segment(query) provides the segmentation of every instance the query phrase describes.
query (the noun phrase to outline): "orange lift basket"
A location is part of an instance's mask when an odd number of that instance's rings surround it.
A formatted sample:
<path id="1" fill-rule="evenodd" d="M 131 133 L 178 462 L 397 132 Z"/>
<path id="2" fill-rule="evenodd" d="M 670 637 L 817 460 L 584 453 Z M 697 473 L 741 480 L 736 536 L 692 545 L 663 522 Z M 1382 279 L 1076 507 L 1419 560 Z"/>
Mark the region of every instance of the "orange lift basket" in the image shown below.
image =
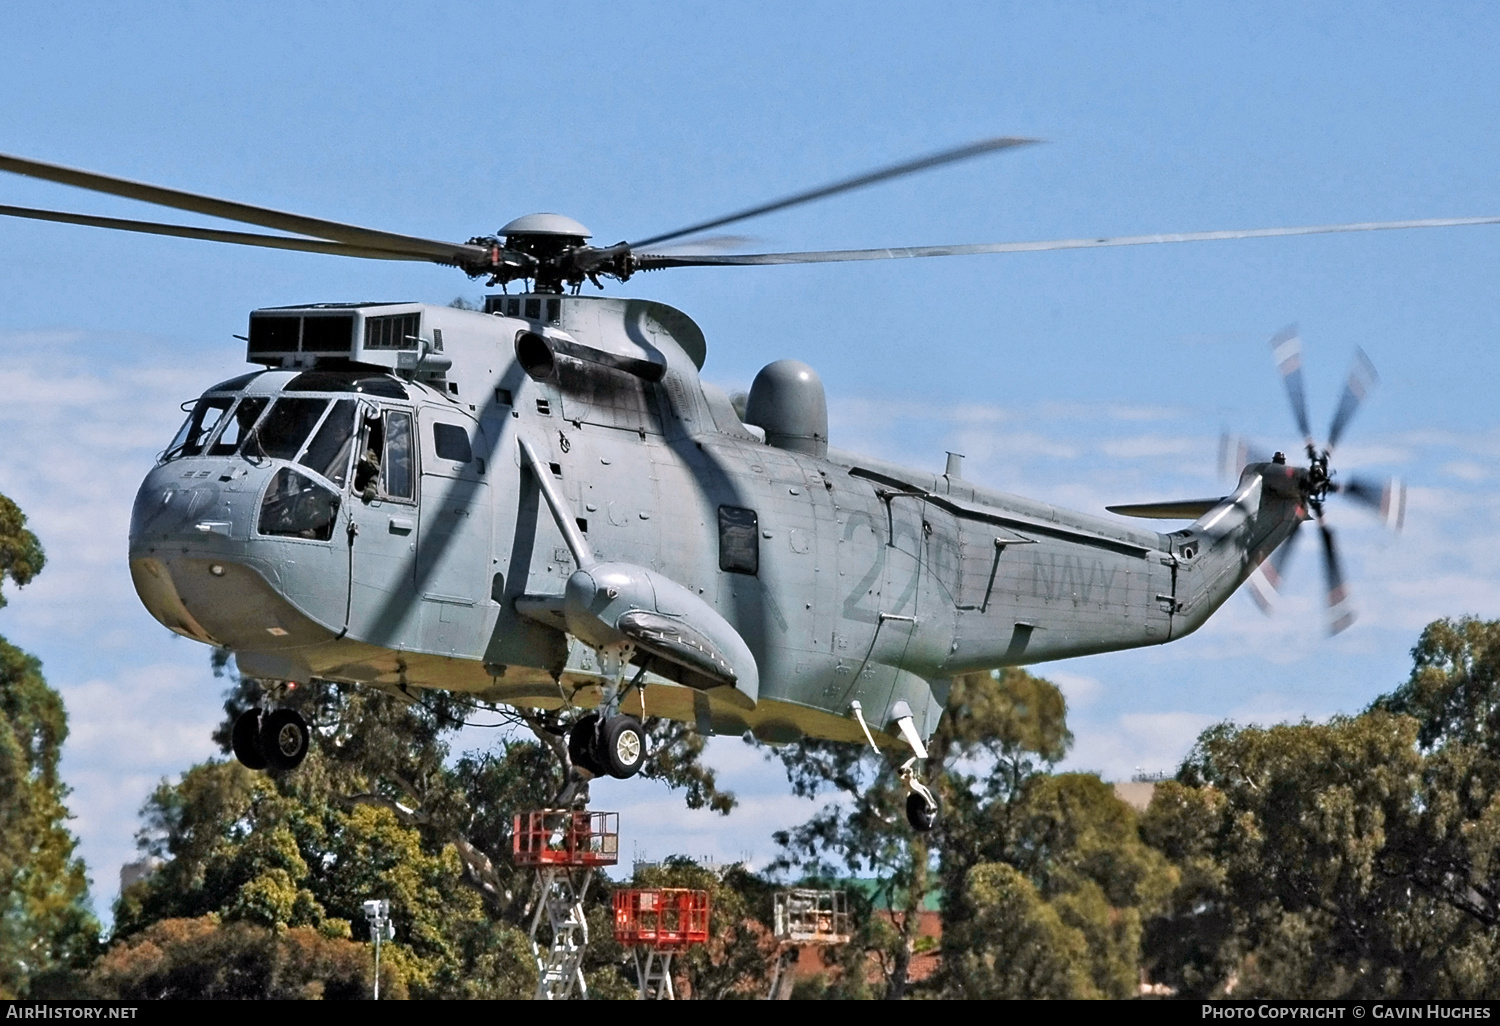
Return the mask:
<path id="1" fill-rule="evenodd" d="M 619 889 L 613 893 L 614 935 L 617 942 L 630 945 L 643 945 L 659 950 L 679 950 L 693 944 L 707 943 L 709 935 L 710 896 L 707 891 L 676 888 Z"/>
<path id="2" fill-rule="evenodd" d="M 616 865 L 618 859 L 618 813 L 568 810 L 541 810 L 515 814 L 513 844 L 513 861 L 520 866 L 597 867 Z"/>

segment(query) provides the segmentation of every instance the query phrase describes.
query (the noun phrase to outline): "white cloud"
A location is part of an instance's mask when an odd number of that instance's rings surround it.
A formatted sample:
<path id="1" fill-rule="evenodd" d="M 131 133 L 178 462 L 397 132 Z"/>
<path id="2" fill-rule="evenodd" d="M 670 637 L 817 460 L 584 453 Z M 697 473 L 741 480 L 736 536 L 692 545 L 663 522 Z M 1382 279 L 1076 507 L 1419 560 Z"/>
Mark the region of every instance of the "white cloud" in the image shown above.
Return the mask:
<path id="1" fill-rule="evenodd" d="M 1074 726 L 1075 744 L 1064 764 L 1064 768 L 1097 772 L 1104 780 L 1128 780 L 1137 773 L 1173 773 L 1200 733 L 1218 719 L 1202 713 L 1171 712 L 1125 714 L 1103 723 L 1090 723 Z"/>
<path id="2" fill-rule="evenodd" d="M 1059 688 L 1065 697 L 1070 714 L 1093 704 L 1105 687 L 1097 678 L 1072 672 L 1051 670 L 1044 667 L 1038 669 L 1038 675 L 1043 676 Z"/>

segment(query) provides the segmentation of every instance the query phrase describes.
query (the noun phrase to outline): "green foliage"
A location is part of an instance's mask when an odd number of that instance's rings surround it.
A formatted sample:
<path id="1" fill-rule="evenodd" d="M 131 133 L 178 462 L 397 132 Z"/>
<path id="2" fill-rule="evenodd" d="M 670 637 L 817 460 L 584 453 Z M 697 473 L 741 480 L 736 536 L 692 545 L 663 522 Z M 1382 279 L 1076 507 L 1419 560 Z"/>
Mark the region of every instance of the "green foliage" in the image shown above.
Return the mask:
<path id="1" fill-rule="evenodd" d="M 251 773 L 232 760 L 194 766 L 176 783 L 163 782 L 143 809 L 140 846 L 165 861 L 160 870 L 122 896 L 116 912 L 116 937 L 127 939 L 168 919 L 196 920 L 213 915 L 224 923 L 367 940 L 361 902 L 379 896 L 390 900 L 398 938 L 385 947 L 401 985 L 414 997 L 523 997 L 535 988 L 535 968 L 525 933 L 533 909 L 530 873 L 514 867 L 509 857 L 514 813 L 556 805 L 570 788 L 562 733 L 556 721 L 538 714 L 498 710 L 446 692 L 422 692 L 419 700 L 354 686 L 316 685 L 279 693 L 276 704 L 298 709 L 314 726 L 314 748 L 300 768 L 285 774 Z M 655 721 L 648 725 L 653 747 L 643 772 L 683 791 L 688 805 L 727 812 L 735 803 L 700 759 L 704 742 L 681 725 Z M 624 953 L 607 943 L 592 945 L 584 968 L 592 995 L 629 996 Z M 235 677 L 215 739 L 227 753 L 234 718 L 262 701 L 260 682 Z M 454 757 L 448 742 L 464 724 L 477 722 L 502 727 L 490 749 Z M 594 937 L 610 935 L 608 893 L 595 887 L 587 910 Z M 217 653 L 215 672 L 228 671 L 228 653 Z"/>
<path id="2" fill-rule="evenodd" d="M 369 940 L 361 902 L 375 896 L 389 899 L 397 940 L 384 946 L 397 984 L 415 997 L 517 997 L 529 995 L 535 977 L 522 934 L 486 914 L 480 893 L 463 885 L 463 866 L 453 846 L 426 846 L 419 830 L 403 824 L 392 809 L 365 803 L 341 801 L 325 789 L 330 769 L 315 752 L 298 772 L 278 779 L 248 771 L 235 762 L 209 762 L 191 768 L 177 785 L 162 784 L 145 805 L 144 849 L 166 860 L 161 869 L 125 892 L 116 908 L 116 936 L 130 942 L 167 921 L 200 921 L 207 917 L 272 931 L 303 929 L 327 937 Z M 252 934 L 240 932 L 223 941 L 238 946 Z M 174 959 L 184 963 L 193 957 L 190 944 Z M 172 970 L 182 981 L 193 977 L 181 967 Z"/>
<path id="3" fill-rule="evenodd" d="M 95 964 L 87 979 L 87 991 L 92 997 L 119 1000 L 219 999 L 365 999 L 373 993 L 374 962 L 368 945 L 330 937 L 306 926 L 275 930 L 245 922 L 223 922 L 215 915 L 160 921 L 116 945 Z M 400 957 L 389 961 L 382 954 L 382 997 L 403 998 L 409 996 Z"/>
<path id="4" fill-rule="evenodd" d="M 1154 977 L 1188 996 L 1339 998 L 1474 998 L 1500 994 L 1500 799 L 1500 623 L 1467 619 L 1429 624 L 1413 651 L 1414 668 L 1408 681 L 1358 716 L 1262 729 L 1221 724 L 1204 733 L 1175 781 L 1159 786 L 1143 824 L 1145 837 L 1177 865 L 1181 877 L 1166 914 L 1148 927 L 1146 945 Z"/>
<path id="5" fill-rule="evenodd" d="M 85 964 L 95 951 L 98 925 L 89 909 L 85 866 L 74 854 L 76 841 L 64 824 L 70 816 L 64 803 L 68 792 L 57 771 L 62 746 L 67 734 L 66 714 L 60 696 L 45 683 L 39 661 L 0 638 L 0 998 L 12 998 L 45 989 L 42 982 L 64 980 L 69 970 Z M 19 586 L 29 582 L 45 562 L 41 548 L 15 504 L 0 494 L 0 584 L 7 575 Z"/>
<path id="6" fill-rule="evenodd" d="M 1004 863 L 982 863 L 967 871 L 963 898 L 970 914 L 945 936 L 945 976 L 949 986 L 964 997 L 972 1000 L 999 999 L 1090 998 L 1100 996 L 1090 979 L 1088 939 L 1083 931 L 1067 924 L 1057 908 L 1046 900 L 1022 872 Z"/>
<path id="7" fill-rule="evenodd" d="M 674 977 L 688 984 L 679 990 L 697 999 L 718 1000 L 733 997 L 764 997 L 771 949 L 770 928 L 773 889 L 768 883 L 741 867 L 733 867 L 721 874 L 682 857 L 669 859 L 661 864 L 639 868 L 631 882 L 632 887 L 659 888 L 681 888 L 708 891 L 710 905 L 709 944 L 694 947 L 674 958 Z"/>
<path id="8" fill-rule="evenodd" d="M 873 955 L 885 979 L 885 997 L 901 997 L 906 991 L 923 899 L 935 889 L 942 893 L 942 969 L 926 989 L 956 997 L 1100 996 L 1123 997 L 1135 994 L 1143 923 L 1163 905 L 1177 878 L 1169 862 L 1140 839 L 1134 812 L 1094 775 L 1049 776 L 1045 769 L 1064 756 L 1072 740 L 1065 723 L 1066 702 L 1055 686 L 1018 668 L 970 675 L 954 679 L 942 720 L 929 743 L 924 773 L 943 810 L 936 829 L 928 835 L 914 834 L 904 820 L 905 789 L 888 758 L 854 746 L 808 742 L 782 750 L 782 756 L 795 792 L 810 797 L 830 790 L 841 796 L 800 827 L 776 837 L 786 850 L 781 865 L 818 877 L 872 874 L 878 879 L 874 902 L 890 913 L 860 915 L 858 944 Z M 1034 958 L 1016 955 L 1015 937 L 1042 938 Z"/>
<path id="9" fill-rule="evenodd" d="M 8 577 L 19 587 L 29 583 L 41 570 L 45 562 L 42 546 L 34 534 L 26 528 L 26 518 L 17 505 L 7 497 L 0 493 L 0 608 L 7 604 L 3 592 L 4 579 Z"/>
<path id="10" fill-rule="evenodd" d="M 1412 717 L 1419 723 L 1419 739 L 1425 750 L 1456 743 L 1478 746 L 1490 755 L 1500 754 L 1500 621 L 1481 621 L 1470 617 L 1457 620 L 1438 620 L 1425 628 L 1412 652 L 1415 666 L 1410 679 L 1393 693 L 1378 700 L 1373 707 Z"/>

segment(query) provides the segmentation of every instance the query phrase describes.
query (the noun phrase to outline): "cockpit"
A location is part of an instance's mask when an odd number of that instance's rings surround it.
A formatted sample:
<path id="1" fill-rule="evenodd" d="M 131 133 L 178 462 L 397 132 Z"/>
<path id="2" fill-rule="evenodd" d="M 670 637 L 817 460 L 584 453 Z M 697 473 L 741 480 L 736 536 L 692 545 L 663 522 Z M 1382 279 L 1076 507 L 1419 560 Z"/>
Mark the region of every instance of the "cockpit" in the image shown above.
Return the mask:
<path id="1" fill-rule="evenodd" d="M 238 457 L 254 467 L 284 460 L 266 489 L 256 520 L 256 534 L 327 541 L 332 535 L 343 495 L 352 477 L 353 491 L 368 500 L 379 498 L 409 501 L 415 500 L 414 430 L 412 411 L 364 405 L 361 425 L 359 394 L 386 399 L 409 400 L 408 388 L 397 379 L 363 370 L 313 370 L 300 372 L 262 371 L 216 384 L 194 403 L 178 433 L 159 458 L 159 466 L 190 457 Z"/>

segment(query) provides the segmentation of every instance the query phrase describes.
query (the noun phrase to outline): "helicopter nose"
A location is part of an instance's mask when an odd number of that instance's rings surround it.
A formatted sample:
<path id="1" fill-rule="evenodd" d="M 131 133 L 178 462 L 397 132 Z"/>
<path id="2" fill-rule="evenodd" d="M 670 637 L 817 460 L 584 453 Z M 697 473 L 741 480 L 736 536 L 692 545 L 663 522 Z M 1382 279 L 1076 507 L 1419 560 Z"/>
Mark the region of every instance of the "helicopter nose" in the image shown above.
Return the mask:
<path id="1" fill-rule="evenodd" d="M 177 460 L 154 468 L 140 485 L 133 507 L 129 535 L 131 552 L 170 541 L 227 539 L 248 540 L 255 496 L 269 471 L 248 466 L 241 461 L 207 460 Z"/>

